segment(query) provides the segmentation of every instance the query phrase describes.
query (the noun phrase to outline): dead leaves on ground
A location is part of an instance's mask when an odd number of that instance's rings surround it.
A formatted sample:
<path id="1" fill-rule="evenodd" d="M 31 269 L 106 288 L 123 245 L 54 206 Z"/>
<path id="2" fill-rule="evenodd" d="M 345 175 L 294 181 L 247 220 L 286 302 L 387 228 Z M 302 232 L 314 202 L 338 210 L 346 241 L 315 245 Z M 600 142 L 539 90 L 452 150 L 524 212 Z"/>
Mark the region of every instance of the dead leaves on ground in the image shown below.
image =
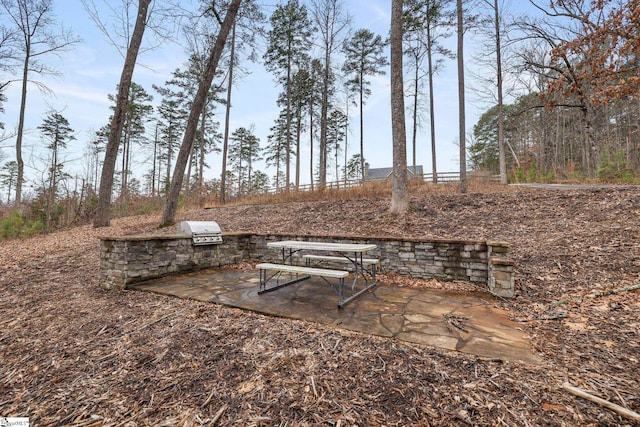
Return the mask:
<path id="1" fill-rule="evenodd" d="M 29 416 L 33 425 L 235 425 L 340 426 L 363 425 L 622 425 L 627 422 L 614 413 L 561 392 L 565 380 L 589 390 L 614 403 L 638 411 L 640 406 L 638 367 L 640 350 L 640 290 L 610 292 L 640 282 L 640 197 L 636 188 L 584 191 L 526 190 L 468 194 L 414 194 L 409 214 L 399 218 L 388 214 L 388 200 L 344 200 L 229 207 L 183 212 L 180 219 L 217 221 L 224 231 L 329 235 L 503 240 L 511 243 L 511 256 L 516 262 L 517 298 L 494 302 L 509 312 L 531 336 L 534 348 L 545 359 L 545 367 L 533 367 L 476 358 L 300 322 L 266 317 L 229 308 L 135 292 L 104 292 L 97 287 L 99 235 L 172 233 L 169 229 L 158 230 L 159 215 L 114 220 L 112 228 L 96 229 L 86 226 L 26 240 L 0 243 L 0 342 L 3 362 L 0 368 L 0 415 Z M 381 273 L 381 281 L 409 287 L 475 291 L 478 285 L 414 280 Z M 444 319 L 448 327 L 464 330 L 465 318 Z"/>

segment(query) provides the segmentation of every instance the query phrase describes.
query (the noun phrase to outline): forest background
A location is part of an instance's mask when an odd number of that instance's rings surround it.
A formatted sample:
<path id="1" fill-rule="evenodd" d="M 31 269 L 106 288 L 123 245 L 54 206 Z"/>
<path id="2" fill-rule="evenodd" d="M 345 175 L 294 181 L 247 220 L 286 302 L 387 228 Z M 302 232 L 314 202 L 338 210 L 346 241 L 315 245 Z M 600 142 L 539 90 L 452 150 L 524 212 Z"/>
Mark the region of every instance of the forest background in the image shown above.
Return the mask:
<path id="1" fill-rule="evenodd" d="M 390 17 L 389 2 L 315 0 L 306 2 L 245 2 L 221 62 L 202 121 L 202 131 L 190 159 L 183 191 L 198 198 L 224 199 L 290 189 L 319 182 L 361 180 L 366 162 L 373 167 L 391 166 L 391 138 L 387 41 Z M 503 140 L 505 177 L 512 182 L 561 180 L 632 182 L 637 179 L 639 163 L 637 82 L 638 2 L 607 1 L 505 2 L 480 0 L 464 2 L 468 96 L 467 169 L 500 175 L 500 144 Z M 9 208 L 16 199 L 17 171 L 15 141 L 22 134 L 23 186 L 19 198 L 31 202 L 34 228 L 51 228 L 91 218 L 118 78 L 137 9 L 137 2 L 1 1 L 0 70 L 2 138 L 0 144 L 0 201 Z M 190 99 L 198 80 L 199 65 L 219 25 L 207 11 L 207 3 L 153 1 L 147 33 L 131 85 L 128 114 L 118 159 L 114 195 L 126 211 L 130 198 L 160 199 L 166 194 Z M 459 169 L 455 59 L 455 2 L 442 0 L 405 0 L 405 86 L 409 165 L 422 165 L 426 173 Z M 42 25 L 32 38 L 28 75 L 23 74 L 27 46 L 14 18 L 19 6 L 40 13 Z M 323 42 L 322 11 L 336 11 L 330 48 Z M 314 84 L 330 62 L 330 95 L 323 100 Z M 294 45 L 287 56 L 280 50 L 284 36 L 277 32 L 291 23 Z M 25 124 L 19 125 L 22 82 L 26 81 Z M 319 133 L 319 112 L 327 108 L 326 134 Z"/>

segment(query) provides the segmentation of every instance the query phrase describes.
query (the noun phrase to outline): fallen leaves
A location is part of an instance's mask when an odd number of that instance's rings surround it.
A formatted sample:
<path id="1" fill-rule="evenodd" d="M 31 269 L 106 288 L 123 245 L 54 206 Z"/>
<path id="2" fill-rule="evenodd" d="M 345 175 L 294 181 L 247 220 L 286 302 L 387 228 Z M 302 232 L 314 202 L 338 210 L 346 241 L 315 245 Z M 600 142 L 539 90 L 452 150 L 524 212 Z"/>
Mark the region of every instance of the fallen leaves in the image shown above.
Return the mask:
<path id="1" fill-rule="evenodd" d="M 182 220 L 216 220 L 225 232 L 288 233 L 316 235 L 394 236 L 508 241 L 516 264 L 516 299 L 495 301 L 523 325 L 546 364 L 541 368 L 487 360 L 301 322 L 267 317 L 230 308 L 136 292 L 104 292 L 97 285 L 99 264 L 98 235 L 171 234 L 171 229 L 158 230 L 159 215 L 117 219 L 106 230 L 84 226 L 26 240 L 0 243 L 0 342 L 3 362 L 0 366 L 0 415 L 29 416 L 33 425 L 389 425 L 620 425 L 617 414 L 563 393 L 557 385 L 570 380 L 615 403 L 636 411 L 640 410 L 640 380 L 637 374 L 640 350 L 639 296 L 640 264 L 640 196 L 635 188 L 591 191 L 514 191 L 466 194 L 413 194 L 410 211 L 403 219 L 388 214 L 389 200 L 329 200 L 254 206 L 236 206 L 181 212 Z M 474 292 L 485 288 L 483 284 L 445 283 L 380 273 L 381 282 L 401 286 Z M 466 334 L 465 318 L 445 318 L 446 326 Z M 250 269 L 249 264 L 229 268 Z"/>

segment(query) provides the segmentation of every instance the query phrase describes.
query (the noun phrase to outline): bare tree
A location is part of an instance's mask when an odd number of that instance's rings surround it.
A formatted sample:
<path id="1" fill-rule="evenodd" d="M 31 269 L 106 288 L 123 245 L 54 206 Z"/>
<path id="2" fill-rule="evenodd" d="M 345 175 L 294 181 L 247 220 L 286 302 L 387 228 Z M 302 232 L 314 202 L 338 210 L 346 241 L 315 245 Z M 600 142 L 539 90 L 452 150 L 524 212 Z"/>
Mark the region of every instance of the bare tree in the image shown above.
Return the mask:
<path id="1" fill-rule="evenodd" d="M 17 46 L 19 42 L 17 30 L 8 28 L 3 25 L 0 25 L 0 71 L 5 71 L 9 72 L 13 70 L 15 65 L 19 62 L 19 58 Z M 2 92 L 11 81 L 0 81 L 0 103 L 5 101 L 3 97 Z M 4 112 L 1 109 L 0 112 Z"/>
<path id="2" fill-rule="evenodd" d="M 227 168 L 228 146 L 230 122 L 231 101 L 232 93 L 234 64 L 236 60 L 235 50 L 236 42 L 236 26 L 234 22 L 231 32 L 230 54 L 228 76 L 225 112 L 225 118 L 223 142 L 222 155 L 221 177 L 220 184 L 220 192 L 219 197 L 220 203 L 224 204 L 226 199 L 226 182 Z"/>
<path id="3" fill-rule="evenodd" d="M 422 63 L 426 56 L 429 93 L 429 112 L 432 167 L 432 176 L 434 184 L 438 182 L 436 150 L 435 119 L 435 96 L 433 79 L 435 74 L 439 72 L 445 58 L 453 59 L 453 53 L 442 45 L 441 40 L 450 37 L 449 29 L 453 24 L 453 13 L 445 9 L 450 0 L 410 0 L 405 3 L 404 24 L 405 53 L 411 61 L 410 65 L 413 69 L 413 113 L 412 140 L 412 162 L 414 169 L 416 165 L 416 154 L 419 104 L 420 80 L 425 76 L 420 74 Z M 441 58 L 436 58 L 437 54 Z"/>
<path id="4" fill-rule="evenodd" d="M 408 181 L 406 151 L 406 137 L 405 118 L 403 72 L 403 38 L 402 34 L 403 14 L 402 0 L 392 0 L 390 49 L 391 83 L 391 104 L 393 151 L 393 183 L 391 205 L 390 212 L 401 214 L 408 210 Z"/>
<path id="5" fill-rule="evenodd" d="M 185 168 L 193 145 L 200 115 L 204 106 L 214 76 L 215 76 L 218 64 L 242 0 L 232 0 L 228 7 L 224 20 L 220 24 L 220 29 L 213 47 L 210 52 L 201 82 L 191 108 L 182 144 L 178 155 L 162 220 L 161 226 L 168 226 L 174 223 L 177 210 L 179 196 L 183 181 Z M 212 7 L 211 11 L 220 20 L 216 11 Z"/>
<path id="6" fill-rule="evenodd" d="M 498 102 L 498 142 L 499 152 L 500 180 L 501 184 L 507 184 L 506 154 L 505 147 L 504 124 L 503 78 L 502 65 L 502 49 L 500 15 L 498 0 L 494 0 L 493 4 L 494 12 L 495 33 L 496 53 L 496 78 Z"/>
<path id="7" fill-rule="evenodd" d="M 12 71 L 17 61 L 17 51 L 16 47 L 17 41 L 17 32 L 9 29 L 2 25 L 0 25 L 0 71 Z M 10 81 L 0 81 L 0 113 L 4 113 L 3 103 L 7 100 L 3 92 Z M 3 131 L 0 135 L 0 142 L 10 138 L 4 133 L 4 123 L 0 122 L 0 131 Z M 0 151 L 0 162 L 2 159 L 3 155 Z"/>
<path id="8" fill-rule="evenodd" d="M 232 89 L 244 75 L 249 73 L 241 65 L 241 60 L 246 58 L 255 63 L 257 56 L 258 45 L 263 34 L 263 29 L 261 25 L 265 18 L 255 0 L 244 0 L 232 27 L 230 37 L 227 41 L 229 54 L 225 57 L 224 52 L 221 58 L 224 62 L 215 76 L 222 76 L 226 67 L 226 77 L 214 85 L 221 91 L 226 81 L 226 101 L 214 96 L 205 103 L 201 117 L 201 123 L 204 124 L 204 118 L 213 101 L 223 103 L 225 107 L 224 121 L 222 137 L 222 160 L 221 165 L 222 169 L 219 190 L 220 203 L 224 203 L 227 192 L 227 168 L 228 144 L 232 104 Z M 189 50 L 199 58 L 197 79 L 201 79 L 209 53 L 215 40 L 219 27 L 219 20 L 211 20 L 209 14 L 205 13 L 190 20 L 190 26 L 183 31 L 188 42 Z M 200 156 L 199 188 L 203 180 L 203 156 Z M 203 124 L 200 133 L 201 141 L 205 134 Z M 202 196 L 202 187 L 198 193 Z M 213 88 L 211 92 L 217 92 Z M 196 87 L 193 94 L 195 96 Z"/>
<path id="9" fill-rule="evenodd" d="M 139 50 L 142 42 L 148 16 L 151 0 L 139 0 L 137 15 L 135 25 L 127 51 L 116 98 L 116 104 L 110 129 L 101 176 L 94 227 L 105 227 L 110 225 L 110 208 L 115 167 L 118 151 L 127 110 L 127 106 L 132 78 Z"/>
<path id="10" fill-rule="evenodd" d="M 600 70 L 589 66 L 589 59 L 593 56 L 601 56 L 600 50 L 608 43 L 599 43 L 589 48 L 581 48 L 577 56 L 561 48 L 571 44 L 571 39 L 579 35 L 583 27 L 597 27 L 604 25 L 602 13 L 590 13 L 585 10 L 586 0 L 562 3 L 549 9 L 535 5 L 546 14 L 547 20 L 528 20 L 518 23 L 521 30 L 525 33 L 528 40 L 536 41 L 544 45 L 545 55 L 537 57 L 523 55 L 524 69 L 545 82 L 544 93 L 547 108 L 573 108 L 580 112 L 582 119 L 582 167 L 589 176 L 594 176 L 596 172 L 596 163 L 598 156 L 598 146 L 595 126 L 599 108 L 597 104 L 598 96 L 594 90 L 595 76 Z M 544 124 L 540 127 L 545 130 Z"/>
<path id="11" fill-rule="evenodd" d="M 359 98 L 360 122 L 360 153 L 362 180 L 365 180 L 364 173 L 364 107 L 365 99 L 371 94 L 370 81 L 366 77 L 385 74 L 383 67 L 388 66 L 388 61 L 386 57 L 383 53 L 385 43 L 380 35 L 377 35 L 367 29 L 359 29 L 349 40 L 344 43 L 344 51 L 346 56 L 346 60 L 342 69 L 349 77 L 346 84 L 348 89 L 358 94 Z M 345 145 L 345 156 L 347 150 Z"/>
<path id="12" fill-rule="evenodd" d="M 465 112 L 465 94 L 464 71 L 464 35 L 463 12 L 462 0 L 457 0 L 457 59 L 458 81 L 459 109 L 459 135 L 460 163 L 459 167 L 460 173 L 460 193 L 467 193 L 466 155 L 466 135 Z"/>
<path id="13" fill-rule="evenodd" d="M 503 16 L 505 8 L 504 1 L 496 0 L 482 0 L 490 15 L 480 19 L 481 25 L 476 25 L 476 29 L 487 38 L 487 43 L 483 47 L 474 57 L 475 61 L 485 66 L 479 67 L 478 72 L 472 74 L 480 84 L 480 91 L 492 102 L 496 102 L 496 115 L 498 158 L 498 171 L 501 184 L 507 184 L 506 144 L 504 126 L 505 128 L 505 107 L 504 103 L 505 89 L 505 81 L 508 77 L 504 70 L 508 64 L 505 60 L 505 52 L 509 46 L 505 43 L 507 32 L 507 27 Z M 486 68 L 492 69 L 492 73 L 487 73 Z"/>
<path id="14" fill-rule="evenodd" d="M 56 22 L 53 12 L 53 0 L 0 0 L 0 7 L 5 11 L 16 31 L 20 40 L 22 59 L 22 80 L 21 99 L 16 142 L 16 150 L 17 174 L 15 202 L 18 206 L 21 202 L 22 185 L 24 178 L 24 162 L 22 156 L 22 147 L 27 95 L 27 89 L 31 73 L 40 74 L 56 74 L 55 70 L 39 62 L 39 58 L 52 54 L 59 54 L 67 50 L 74 44 L 80 41 L 77 37 L 73 36 L 71 32 L 62 28 L 58 31 Z M 36 82 L 37 87 L 45 91 L 49 90 L 42 83 Z"/>
<path id="15" fill-rule="evenodd" d="M 116 105 L 113 117 L 109 127 L 108 140 L 102 169 L 94 227 L 101 227 L 108 226 L 110 222 L 110 211 L 115 165 L 124 124 L 131 82 L 138 56 L 141 51 L 153 49 L 168 39 L 171 31 L 171 26 L 181 15 L 180 7 L 169 3 L 167 9 L 161 10 L 154 6 L 158 3 L 151 0 L 137 0 L 137 6 L 135 23 L 131 25 L 130 13 L 136 0 L 121 0 L 120 5 L 116 5 L 113 0 L 81 0 L 86 11 L 99 29 L 105 36 L 112 46 L 120 52 L 124 59 L 124 63 L 116 97 Z M 112 19 L 105 21 L 100 15 L 99 9 L 96 5 L 96 1 L 101 1 L 106 9 L 110 12 Z M 144 50 L 142 47 L 143 37 L 147 29 L 151 30 L 156 37 L 155 43 L 146 42 Z"/>
<path id="16" fill-rule="evenodd" d="M 342 37 L 346 36 L 350 23 L 350 18 L 344 11 L 343 1 L 339 0 L 312 0 L 311 12 L 312 18 L 319 32 L 322 52 L 324 56 L 323 61 L 321 97 L 319 164 L 319 186 L 321 190 L 326 186 L 327 164 L 327 136 L 329 100 L 331 90 L 332 72 L 332 59 L 335 52 L 342 45 Z"/>

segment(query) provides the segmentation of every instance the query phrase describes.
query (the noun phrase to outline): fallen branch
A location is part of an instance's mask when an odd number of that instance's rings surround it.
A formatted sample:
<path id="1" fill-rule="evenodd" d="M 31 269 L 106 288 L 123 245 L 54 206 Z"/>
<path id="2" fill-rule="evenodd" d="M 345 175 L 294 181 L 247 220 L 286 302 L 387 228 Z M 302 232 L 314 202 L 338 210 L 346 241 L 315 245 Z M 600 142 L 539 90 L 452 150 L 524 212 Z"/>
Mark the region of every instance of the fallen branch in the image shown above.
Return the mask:
<path id="1" fill-rule="evenodd" d="M 535 320 L 554 320 L 563 319 L 568 317 L 568 313 L 566 311 L 554 310 L 548 310 L 536 316 Z"/>
<path id="2" fill-rule="evenodd" d="M 553 303 L 550 305 L 553 307 L 570 303 L 582 303 L 585 298 L 595 298 L 627 292 L 638 290 L 640 289 L 640 283 L 638 283 L 633 285 L 615 289 L 608 290 L 600 292 L 590 294 L 580 297 L 576 297 L 568 299 L 564 299 Z"/>
<path id="3" fill-rule="evenodd" d="M 637 290 L 640 289 L 640 284 L 637 284 L 633 285 L 616 289 L 609 290 L 596 293 L 587 295 L 586 297 L 593 298 L 610 295 Z"/>
<path id="4" fill-rule="evenodd" d="M 226 410 L 228 409 L 228 405 L 225 404 L 218 410 L 211 421 L 211 425 L 215 425 L 221 417 Z"/>
<path id="5" fill-rule="evenodd" d="M 450 314 L 443 314 L 446 320 L 447 324 L 447 328 L 449 329 L 448 325 L 450 324 L 464 332 L 468 333 L 469 331 L 465 327 L 459 320 L 468 320 L 468 318 L 462 316 L 458 316 Z"/>
<path id="6" fill-rule="evenodd" d="M 177 316 L 181 315 L 184 311 L 180 311 L 176 312 L 171 312 L 159 318 L 152 321 L 146 323 L 138 327 L 119 336 L 106 338 L 97 343 L 109 341 L 119 340 L 127 336 L 135 333 L 164 320 L 170 317 L 175 315 Z"/>
<path id="7" fill-rule="evenodd" d="M 579 388 L 570 385 L 569 383 L 565 382 L 562 388 L 575 395 L 598 404 L 612 410 L 618 414 L 622 416 L 626 417 L 635 421 L 640 421 L 640 414 L 608 401 L 595 396 Z"/>
<path id="8" fill-rule="evenodd" d="M 310 377 L 313 393 L 316 398 L 318 397 L 318 394 L 315 385 L 314 377 L 312 376 Z"/>
<path id="9" fill-rule="evenodd" d="M 212 389 L 204 403 L 201 406 L 201 408 L 203 408 L 208 405 L 208 404 L 211 400 L 214 394 L 215 390 L 216 389 Z"/>

